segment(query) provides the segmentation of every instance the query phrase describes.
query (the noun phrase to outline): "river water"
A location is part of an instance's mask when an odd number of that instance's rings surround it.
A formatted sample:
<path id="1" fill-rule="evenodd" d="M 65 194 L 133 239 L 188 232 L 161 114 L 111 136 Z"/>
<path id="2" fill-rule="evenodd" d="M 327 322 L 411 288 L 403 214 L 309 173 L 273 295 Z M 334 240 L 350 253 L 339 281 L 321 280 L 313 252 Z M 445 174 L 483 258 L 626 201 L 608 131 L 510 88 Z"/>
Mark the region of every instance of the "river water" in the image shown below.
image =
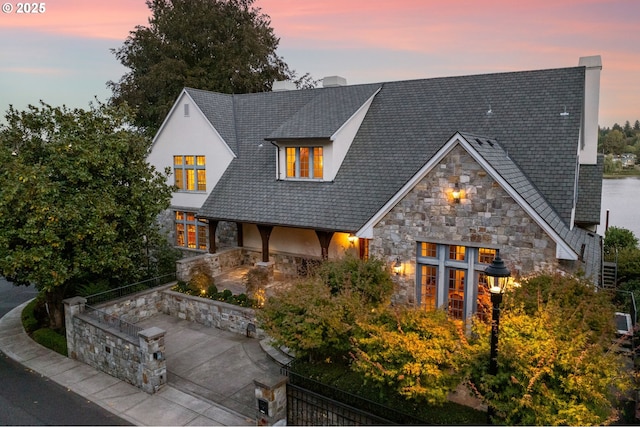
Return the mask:
<path id="1" fill-rule="evenodd" d="M 608 225 L 627 229 L 632 231 L 636 237 L 640 239 L 640 177 L 626 177 L 628 178 L 606 179 L 603 180 L 602 197 L 601 222 L 598 228 L 598 233 L 604 235 L 606 223 L 606 212 L 609 211 L 609 218 Z"/>

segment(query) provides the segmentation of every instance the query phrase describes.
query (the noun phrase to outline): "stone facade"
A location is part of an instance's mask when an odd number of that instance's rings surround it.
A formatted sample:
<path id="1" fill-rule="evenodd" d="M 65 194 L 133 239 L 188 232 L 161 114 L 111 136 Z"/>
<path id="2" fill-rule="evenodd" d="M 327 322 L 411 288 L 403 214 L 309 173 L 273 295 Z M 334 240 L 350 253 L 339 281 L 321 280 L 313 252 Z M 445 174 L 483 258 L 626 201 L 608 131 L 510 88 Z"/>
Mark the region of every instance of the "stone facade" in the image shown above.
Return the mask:
<path id="1" fill-rule="evenodd" d="M 457 146 L 449 153 L 375 226 L 373 238 L 370 243 L 370 255 L 385 260 L 391 265 L 399 258 L 403 264 L 403 274 L 397 277 L 398 287 L 395 301 L 407 304 L 415 304 L 416 286 L 416 255 L 418 242 L 430 242 L 502 249 L 502 257 L 515 277 L 543 271 L 556 271 L 560 268 L 555 255 L 555 243 L 525 211 L 462 147 Z M 458 182 L 462 195 L 460 203 L 454 203 L 451 192 Z"/>

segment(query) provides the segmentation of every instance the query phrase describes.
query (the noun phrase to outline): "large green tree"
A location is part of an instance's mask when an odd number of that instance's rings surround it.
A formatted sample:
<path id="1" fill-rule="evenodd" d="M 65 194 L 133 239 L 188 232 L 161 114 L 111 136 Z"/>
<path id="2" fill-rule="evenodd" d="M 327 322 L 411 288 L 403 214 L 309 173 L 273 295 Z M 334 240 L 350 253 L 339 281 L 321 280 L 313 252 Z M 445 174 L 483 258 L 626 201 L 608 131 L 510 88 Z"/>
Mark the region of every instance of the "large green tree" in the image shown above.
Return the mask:
<path id="1" fill-rule="evenodd" d="M 34 284 L 46 298 L 53 328 L 62 326 L 62 299 L 74 295 L 79 287 L 99 282 L 115 285 L 124 285 L 141 276 L 149 264 L 146 258 L 148 242 L 157 240 L 156 216 L 169 205 L 171 190 L 166 184 L 166 175 L 156 171 L 145 161 L 149 140 L 129 125 L 133 115 L 127 108 L 93 104 L 88 110 L 51 107 L 43 103 L 40 107 L 32 106 L 21 112 L 11 107 L 6 115 L 6 124 L 0 126 L 0 189 L 0 274 L 17 284 Z"/>
<path id="2" fill-rule="evenodd" d="M 126 102 L 137 109 L 136 125 L 152 134 L 156 132 L 182 89 L 188 87 L 225 93 L 250 93 L 270 90 L 274 80 L 296 79 L 295 73 L 276 53 L 279 41 L 270 25 L 270 18 L 259 9 L 253 6 L 254 0 L 146 0 L 151 13 L 148 26 L 137 26 L 120 48 L 112 50 L 117 58 L 129 71 L 117 82 L 107 82 L 113 92 L 112 101 L 117 104 Z M 314 83 L 306 74 L 296 81 L 300 85 L 307 86 Z"/>

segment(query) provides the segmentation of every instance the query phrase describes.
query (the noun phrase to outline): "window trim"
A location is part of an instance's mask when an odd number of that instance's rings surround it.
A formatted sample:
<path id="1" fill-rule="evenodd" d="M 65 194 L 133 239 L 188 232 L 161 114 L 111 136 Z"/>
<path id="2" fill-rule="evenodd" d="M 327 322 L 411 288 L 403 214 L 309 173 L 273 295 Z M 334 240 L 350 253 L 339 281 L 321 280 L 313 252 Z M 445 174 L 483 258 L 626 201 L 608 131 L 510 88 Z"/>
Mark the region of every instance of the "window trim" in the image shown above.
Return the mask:
<path id="1" fill-rule="evenodd" d="M 177 187 L 177 192 L 195 193 L 206 193 L 207 189 L 206 168 L 206 155 L 196 155 L 188 154 L 186 155 L 173 155 L 174 186 Z M 186 188 L 189 186 L 189 174 L 192 170 L 193 189 Z M 193 158 L 193 163 L 191 164 L 186 163 L 188 158 Z M 178 184 L 179 180 L 181 181 L 183 189 Z M 175 162 L 179 158 L 181 163 Z M 202 163 L 199 163 L 200 159 L 202 159 Z M 180 179 L 178 178 L 178 174 L 180 174 Z"/>
<path id="2" fill-rule="evenodd" d="M 437 275 L 436 286 L 436 307 L 447 309 L 449 302 L 448 294 L 449 288 L 449 272 L 453 270 L 463 270 L 465 279 L 464 292 L 463 314 L 461 320 L 465 321 L 477 313 L 480 276 L 489 264 L 480 262 L 480 249 L 494 250 L 498 249 L 489 246 L 469 244 L 465 242 L 452 242 L 416 241 L 416 305 L 422 309 L 422 265 L 435 266 Z M 461 246 L 465 248 L 465 260 L 458 260 L 450 259 L 450 246 Z M 422 256 L 422 243 L 427 244 L 436 244 L 436 257 Z"/>
<path id="3" fill-rule="evenodd" d="M 324 176 L 325 150 L 323 145 L 292 145 L 290 146 L 284 146 L 284 178 L 287 180 L 314 181 L 324 181 Z M 301 149 L 308 149 L 308 159 L 307 164 L 308 168 L 307 172 L 308 176 L 301 176 L 301 168 L 302 164 L 301 157 Z M 321 170 L 322 176 L 316 176 L 316 172 L 318 171 L 316 160 L 317 155 L 316 150 L 321 150 L 320 154 Z M 294 150 L 294 157 L 293 162 L 290 162 L 290 150 Z M 290 175 L 290 165 L 293 164 L 293 175 Z"/>
<path id="4" fill-rule="evenodd" d="M 174 245 L 179 248 L 191 250 L 206 251 L 208 250 L 208 236 L 209 232 L 207 223 L 203 222 L 196 217 L 196 213 L 191 211 L 177 209 L 173 209 L 174 234 L 175 233 Z M 195 246 L 190 246 L 189 239 L 189 227 L 191 226 L 195 227 L 194 230 Z M 180 245 L 180 235 L 181 233 L 185 244 Z M 204 242 L 199 241 L 201 236 L 204 240 Z M 182 217 L 182 219 L 177 218 L 180 213 Z M 182 227 L 182 232 L 178 231 L 180 226 Z M 193 216 L 193 220 L 189 219 Z"/>

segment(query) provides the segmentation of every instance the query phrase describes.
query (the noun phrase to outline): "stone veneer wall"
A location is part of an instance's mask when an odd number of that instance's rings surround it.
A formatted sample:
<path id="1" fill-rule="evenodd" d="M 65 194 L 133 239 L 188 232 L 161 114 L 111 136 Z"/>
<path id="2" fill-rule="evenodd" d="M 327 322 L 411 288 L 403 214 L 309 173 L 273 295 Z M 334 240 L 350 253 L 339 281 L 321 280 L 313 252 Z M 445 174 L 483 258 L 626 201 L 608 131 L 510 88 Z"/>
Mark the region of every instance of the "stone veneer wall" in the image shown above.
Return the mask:
<path id="1" fill-rule="evenodd" d="M 65 321 L 68 353 L 70 357 L 135 386 L 150 394 L 156 393 L 166 382 L 166 362 L 163 356 L 165 350 L 164 343 L 165 331 L 159 328 L 153 327 L 141 331 L 134 337 L 102 323 L 88 315 L 84 314 L 86 299 L 77 297 L 65 300 Z"/>
<path id="2" fill-rule="evenodd" d="M 261 339 L 267 337 L 262 329 L 257 328 L 255 310 L 205 298 L 194 296 L 186 295 L 182 293 L 167 290 L 163 292 L 163 312 L 166 314 L 203 325 Z"/>
<path id="3" fill-rule="evenodd" d="M 270 262 L 274 262 L 274 271 L 288 277 L 297 277 L 304 276 L 311 266 L 316 265 L 322 261 L 321 257 L 306 256 L 276 251 L 271 251 L 269 255 Z M 243 264 L 248 265 L 254 265 L 261 261 L 262 257 L 261 251 L 243 248 Z"/>
<path id="4" fill-rule="evenodd" d="M 100 305 L 96 308 L 108 314 L 134 324 L 160 313 L 166 314 L 208 326 L 248 336 L 260 338 L 266 337 L 263 330 L 256 328 L 256 319 L 255 310 L 219 301 L 188 295 L 170 290 L 176 284 L 174 283 L 123 297 Z M 247 335 L 247 328 L 251 333 Z"/>
<path id="5" fill-rule="evenodd" d="M 404 266 L 404 274 L 396 277 L 399 286 L 396 295 L 396 302 L 414 304 L 416 295 L 416 254 L 418 241 L 502 248 L 501 256 L 514 275 L 526 275 L 534 272 L 558 270 L 559 264 L 555 256 L 555 243 L 515 201 L 486 172 L 463 148 L 457 146 L 437 165 L 375 226 L 370 244 L 370 255 L 384 260 L 390 265 L 399 257 Z M 457 181 L 462 191 L 462 198 L 459 204 L 452 203 L 451 191 Z"/>
<path id="6" fill-rule="evenodd" d="M 196 264 L 205 264 L 208 268 L 211 276 L 216 276 L 227 270 L 237 267 L 243 264 L 242 249 L 237 247 L 229 249 L 222 250 L 212 254 L 208 253 L 181 259 L 176 262 L 176 279 L 184 281 L 189 281 L 191 277 L 191 269 Z"/>

